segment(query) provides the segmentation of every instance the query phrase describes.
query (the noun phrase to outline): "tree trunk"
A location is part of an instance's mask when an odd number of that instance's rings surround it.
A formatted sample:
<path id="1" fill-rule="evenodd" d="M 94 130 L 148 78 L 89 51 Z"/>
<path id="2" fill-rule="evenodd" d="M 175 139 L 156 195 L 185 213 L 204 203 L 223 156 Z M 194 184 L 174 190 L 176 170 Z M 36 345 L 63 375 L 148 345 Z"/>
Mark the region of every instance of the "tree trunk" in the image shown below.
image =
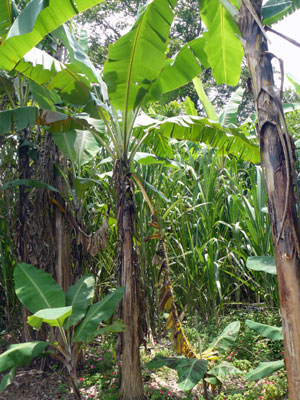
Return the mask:
<path id="1" fill-rule="evenodd" d="M 117 250 L 118 254 L 117 267 L 118 284 L 125 288 L 124 296 L 120 308 L 120 315 L 126 327 L 125 332 L 121 334 L 120 341 L 120 353 L 122 365 L 121 370 L 121 386 L 119 400 L 140 400 L 144 398 L 143 385 L 141 371 L 139 348 L 140 344 L 140 303 L 139 299 L 140 287 L 140 272 L 137 253 L 134 247 L 134 242 L 136 210 L 133 195 L 132 184 L 129 175 L 129 170 L 126 164 L 118 160 L 114 169 L 114 183 L 117 195 L 117 216 L 118 238 Z"/>
<path id="2" fill-rule="evenodd" d="M 248 1 L 242 0 L 239 19 L 239 23 L 246 57 L 251 77 L 251 85 L 256 104 L 258 119 L 257 128 L 260 142 L 261 154 L 261 159 L 268 199 L 268 207 L 274 243 L 280 301 L 280 307 L 283 325 L 283 330 L 285 354 L 285 362 L 287 370 L 290 400 L 299 400 L 300 386 L 300 291 L 299 268 L 299 225 L 296 210 L 297 201 L 295 194 L 297 189 L 295 185 L 294 152 L 285 124 L 281 103 L 281 96 L 274 87 L 274 83 L 271 60 L 273 56 L 268 53 L 267 42 L 260 28 L 249 10 Z M 260 21 L 262 0 L 252 0 L 251 2 Z"/>

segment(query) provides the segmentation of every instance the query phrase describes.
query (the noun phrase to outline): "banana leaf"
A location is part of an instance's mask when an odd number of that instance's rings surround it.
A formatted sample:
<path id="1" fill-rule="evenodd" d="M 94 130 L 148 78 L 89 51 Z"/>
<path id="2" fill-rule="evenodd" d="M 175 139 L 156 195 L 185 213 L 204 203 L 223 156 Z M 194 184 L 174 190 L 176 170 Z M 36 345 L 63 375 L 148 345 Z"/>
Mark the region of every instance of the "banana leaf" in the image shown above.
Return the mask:
<path id="1" fill-rule="evenodd" d="M 62 289 L 49 274 L 32 266 L 32 265 L 24 263 L 20 263 L 16 265 L 14 272 L 15 288 L 16 294 L 19 299 L 26 308 L 33 313 L 43 309 L 50 308 L 65 307 L 65 296 Z"/>
<path id="2" fill-rule="evenodd" d="M 224 108 L 220 114 L 219 117 L 219 122 L 225 127 L 234 127 L 238 125 L 237 114 L 238 116 L 238 110 L 241 103 L 243 97 L 244 89 L 242 88 L 238 88 L 232 95 L 228 103 Z"/>
<path id="3" fill-rule="evenodd" d="M 219 123 L 211 121 L 206 118 L 188 115 L 190 116 L 180 116 L 168 118 L 162 121 L 152 119 L 152 126 L 151 123 L 151 118 L 147 118 L 137 119 L 134 131 L 134 135 L 142 138 L 146 129 L 151 132 L 148 136 L 147 140 L 151 140 L 152 134 L 157 131 L 163 136 L 167 138 L 173 138 L 179 140 L 188 140 L 206 144 L 221 149 L 223 153 L 231 154 L 250 162 L 256 163 L 260 162 L 260 153 L 259 146 L 245 136 L 239 128 L 225 128 Z"/>
<path id="4" fill-rule="evenodd" d="M 6 37 L 2 42 L 0 46 L 0 69 L 9 70 L 13 69 L 19 60 L 31 49 L 35 46 L 49 33 L 53 31 L 61 25 L 77 14 L 85 10 L 102 2 L 104 0 L 76 0 L 76 6 L 74 1 L 66 0 L 31 0 L 13 23 Z"/>
<path id="5" fill-rule="evenodd" d="M 264 4 L 262 8 L 263 24 L 269 26 L 281 20 L 288 15 L 294 12 L 295 10 L 300 8 L 300 0 L 270 0 Z"/>
<path id="6" fill-rule="evenodd" d="M 97 331 L 99 323 L 106 320 L 111 317 L 122 297 L 124 292 L 124 288 L 120 287 L 112 293 L 108 295 L 100 301 L 90 306 L 87 313 L 85 317 L 79 325 L 75 327 L 73 341 L 76 342 L 84 342 Z"/>
<path id="7" fill-rule="evenodd" d="M 208 347 L 208 349 L 212 349 L 221 352 L 219 353 L 224 353 L 230 351 L 231 348 L 238 336 L 240 328 L 240 323 L 239 321 L 235 321 L 226 326 L 226 327 L 223 331 Z"/>
<path id="8" fill-rule="evenodd" d="M 275 341 L 279 340 L 283 340 L 282 327 L 280 327 L 272 326 L 260 323 L 250 320 L 246 320 L 246 323 L 249 328 L 255 331 L 261 335 L 262 336 L 270 339 L 271 340 L 275 340 Z"/>
<path id="9" fill-rule="evenodd" d="M 203 359 L 190 359 L 183 357 L 164 357 L 159 355 L 145 365 L 150 369 L 156 369 L 161 367 L 166 366 L 173 369 L 177 371 L 179 379 L 178 383 L 178 387 L 182 390 L 187 391 L 192 390 L 194 386 L 198 384 L 205 374 L 207 370 L 208 366 L 208 361 Z"/>
<path id="10" fill-rule="evenodd" d="M 100 146 L 94 136 L 90 131 L 86 130 L 72 130 L 63 132 L 56 133 L 52 133 L 53 140 L 56 144 L 70 160 L 76 164 L 79 168 L 83 165 L 90 161 L 100 150 Z"/>
<path id="11" fill-rule="evenodd" d="M 168 42 L 169 31 L 174 17 L 174 8 L 178 0 L 153 0 L 145 6 L 141 8 L 136 21 L 131 30 L 109 47 L 108 58 L 104 65 L 104 80 L 107 84 L 110 101 L 113 106 L 117 109 L 127 112 L 138 107 L 142 102 L 147 93 L 150 86 L 158 77 L 166 62 L 166 53 Z"/>
<path id="12" fill-rule="evenodd" d="M 46 85 L 45 89 L 54 90 L 64 99 L 70 103 L 78 105 L 85 104 L 89 99 L 89 93 L 91 89 L 91 82 L 83 74 L 81 69 L 75 64 L 64 64 L 60 62 L 43 50 L 36 48 L 34 48 L 29 51 L 17 65 L 15 69 L 22 74 L 39 85 Z"/>
<path id="13" fill-rule="evenodd" d="M 275 275 L 277 274 L 276 268 L 275 257 L 273 256 L 250 256 L 252 257 L 248 257 L 246 264 L 247 268 L 248 268 L 255 271 L 259 271 L 272 274 Z"/>
<path id="14" fill-rule="evenodd" d="M 64 326 L 65 329 L 68 329 L 83 318 L 92 299 L 94 295 L 94 286 L 95 284 L 93 275 L 89 274 L 91 275 L 86 275 L 80 278 L 76 284 L 71 286 L 67 291 L 65 295 L 66 299 L 66 306 L 72 306 L 72 315 L 65 321 Z"/>
<path id="15" fill-rule="evenodd" d="M 200 0 L 200 16 L 205 25 L 208 30 L 205 48 L 209 65 L 211 66 L 213 75 L 218 85 L 225 83 L 234 86 L 238 83 L 241 71 L 241 63 L 244 53 L 241 42 L 238 36 L 240 36 L 240 32 L 238 27 L 229 13 L 225 9 L 218 0 Z M 238 0 L 231 0 L 231 3 L 238 9 Z"/>
<path id="16" fill-rule="evenodd" d="M 208 375 L 217 378 L 218 381 L 221 382 L 227 377 L 230 376 L 242 374 L 242 371 L 235 367 L 230 363 L 225 361 L 223 361 L 215 367 L 211 369 L 208 371 Z M 211 382 L 209 378 L 205 379 L 209 382 Z"/>
<path id="17" fill-rule="evenodd" d="M 49 110 L 41 110 L 37 108 L 32 106 L 26 107 L 21 107 L 11 110 L 0 111 L 0 135 L 6 134 L 11 132 L 15 129 L 18 131 L 28 127 L 32 127 L 36 125 L 48 125 L 55 122 L 68 120 L 68 116 L 62 113 L 57 112 Z"/>
<path id="18" fill-rule="evenodd" d="M 284 368 L 284 360 L 278 360 L 280 361 L 264 362 L 259 363 L 258 367 L 247 374 L 245 378 L 248 380 L 253 381 L 261 379 L 266 377 L 278 370 Z"/>
<path id="19" fill-rule="evenodd" d="M 49 344 L 48 342 L 38 341 L 32 342 L 22 343 L 10 345 L 6 351 L 0 355 L 0 373 L 12 368 L 15 368 L 26 365 L 34 358 L 42 352 Z"/>
<path id="20" fill-rule="evenodd" d="M 7 34 L 12 22 L 12 9 L 11 0 L 2 0 L 0 3 L 0 37 L 3 41 L 4 40 Z"/>
<path id="21" fill-rule="evenodd" d="M 28 324 L 32 326 L 34 329 L 39 330 L 43 322 L 49 324 L 47 325 L 52 326 L 61 327 L 66 319 L 70 316 L 72 312 L 72 307 L 60 307 L 58 308 L 52 308 L 44 309 L 40 310 L 33 315 L 28 317 L 27 320 Z"/>

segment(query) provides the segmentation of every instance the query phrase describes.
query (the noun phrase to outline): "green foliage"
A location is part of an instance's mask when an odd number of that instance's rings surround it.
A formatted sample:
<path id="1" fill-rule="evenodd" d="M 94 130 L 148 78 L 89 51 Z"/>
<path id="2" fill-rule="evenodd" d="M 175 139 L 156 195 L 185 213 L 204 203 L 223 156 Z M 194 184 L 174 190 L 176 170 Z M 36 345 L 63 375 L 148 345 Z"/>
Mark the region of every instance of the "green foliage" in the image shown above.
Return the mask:
<path id="1" fill-rule="evenodd" d="M 167 47 L 169 31 L 174 15 L 173 10 L 176 4 L 176 0 L 169 1 L 165 0 L 155 0 L 147 7 L 143 7 L 140 11 L 136 22 L 131 30 L 110 47 L 108 57 L 104 67 L 104 78 L 107 84 L 111 103 L 118 109 L 127 111 L 137 108 L 146 95 L 149 84 L 156 80 L 165 63 L 165 52 Z"/>
<path id="2" fill-rule="evenodd" d="M 43 322 L 48 324 L 50 326 L 55 326 L 59 328 L 63 325 L 65 320 L 71 315 L 72 311 L 72 307 L 60 307 L 58 308 L 51 308 L 43 309 L 38 311 L 27 319 L 28 324 L 32 326 L 34 329 L 39 330 Z"/>
<path id="3" fill-rule="evenodd" d="M 266 25 L 270 25 L 275 23 L 279 21 L 287 14 L 291 11 L 292 5 L 292 1 L 280 0 L 269 0 L 262 8 L 262 15 L 264 20 L 264 24 Z"/>
<path id="4" fill-rule="evenodd" d="M 223 127 L 220 123 L 209 120 L 209 119 L 191 115 L 182 115 L 165 119 L 161 121 L 148 118 L 138 120 L 138 125 L 135 129 L 133 134 L 141 138 L 146 127 L 149 131 L 149 137 L 145 144 L 151 143 L 155 137 L 156 133 L 161 134 L 165 137 L 180 140 L 186 140 L 206 144 L 212 147 L 217 147 L 223 152 L 230 153 L 253 163 L 258 163 L 260 159 L 259 148 L 257 144 L 247 138 L 240 129 L 234 127 L 230 129 Z"/>
<path id="5" fill-rule="evenodd" d="M 62 289 L 49 274 L 37 269 L 29 264 L 21 263 L 16 265 L 14 275 L 17 296 L 22 303 L 30 312 L 34 313 L 42 309 L 50 308 L 65 307 L 65 297 Z"/>
<path id="6" fill-rule="evenodd" d="M 10 370 L 2 379 L 0 386 L 0 394 L 11 383 L 15 375 L 15 371 L 17 367 L 23 366 L 29 364 L 31 360 L 40 354 L 50 344 L 46 342 L 36 341 L 37 342 L 32 342 L 16 344 L 10 345 L 6 351 L 0 355 L 0 372 Z"/>
<path id="7" fill-rule="evenodd" d="M 254 330 L 262 336 L 265 337 L 269 338 L 271 340 L 283 340 L 282 329 L 282 328 L 277 327 L 259 323 L 254 321 L 248 320 L 247 319 L 246 323 L 249 327 L 249 328 Z"/>
<path id="8" fill-rule="evenodd" d="M 257 271 L 259 271 L 275 275 L 277 275 L 276 269 L 275 258 L 272 256 L 252 256 L 247 259 L 247 267 L 252 270 Z"/>
<path id="9" fill-rule="evenodd" d="M 47 342 L 37 341 L 36 342 L 15 344 L 9 346 L 6 352 L 2 353 L 0 356 L 0 372 L 6 371 L 8 369 L 16 368 L 22 366 L 27 365 L 29 362 L 43 351 L 44 351 L 48 344 Z"/>
<path id="10" fill-rule="evenodd" d="M 5 36 L 6 36 L 9 29 L 12 23 L 12 5 L 11 1 L 2 1 L 0 4 L 0 13 L 1 17 L 0 22 L 0 37 L 2 41 Z"/>
<path id="11" fill-rule="evenodd" d="M 300 0 L 269 0 L 263 5 L 262 10 L 262 15 L 264 19 L 264 24 L 269 25 L 273 24 L 281 20 L 288 15 L 292 13 L 296 10 L 300 8 Z"/>
<path id="12" fill-rule="evenodd" d="M 254 370 L 249 372 L 246 376 L 246 379 L 255 381 L 266 377 L 278 370 L 284 368 L 284 360 L 278 360 L 280 361 L 265 362 L 259 363 L 258 367 Z"/>
<path id="13" fill-rule="evenodd" d="M 284 367 L 284 360 L 277 360 L 279 361 L 265 362 L 260 362 L 257 368 L 251 371 L 246 375 L 246 379 L 251 380 L 257 380 L 261 379 L 270 375 L 274 372 Z M 283 338 L 282 332 L 282 328 L 277 327 L 273 326 L 270 326 L 252 321 L 247 319 L 246 323 L 249 327 L 261 335 L 261 336 L 269 338 L 270 340 L 281 341 Z"/>
<path id="14" fill-rule="evenodd" d="M 286 376 L 283 374 L 276 373 L 265 380 L 261 380 L 256 383 L 248 383 L 247 385 L 235 388 L 233 387 L 225 392 L 224 390 L 214 398 L 217 400 L 275 400 L 286 399 L 287 393 L 287 383 Z"/>
<path id="15" fill-rule="evenodd" d="M 212 368 L 208 371 L 208 376 L 206 379 L 206 381 L 212 384 L 220 384 L 229 376 L 239 375 L 243 372 L 230 363 L 226 361 L 224 361 Z"/>
<path id="16" fill-rule="evenodd" d="M 84 130 L 71 130 L 73 131 L 68 131 L 53 133 L 52 136 L 56 144 L 71 161 L 74 162 L 78 169 L 83 165 L 87 163 L 94 158 L 99 151 L 100 150 L 100 146 L 96 139 L 90 131 Z"/>
<path id="17" fill-rule="evenodd" d="M 238 336 L 240 328 L 240 323 L 239 321 L 235 321 L 226 326 L 226 327 L 220 335 L 209 345 L 209 349 L 216 350 L 220 353 L 222 354 L 228 352 L 231 348 L 233 344 L 236 340 Z"/>
<path id="18" fill-rule="evenodd" d="M 94 295 L 94 279 L 92 275 L 87 275 L 80 278 L 75 285 L 70 286 L 65 295 L 66 301 L 66 305 L 72 307 L 72 314 L 64 324 L 64 328 L 67 329 L 79 321 L 83 318 L 90 303 Z"/>
<path id="19" fill-rule="evenodd" d="M 38 0 L 32 0 L 24 9 L 16 19 L 2 42 L 0 46 L 0 69 L 11 70 L 15 65 L 28 51 L 42 40 L 44 36 L 51 32 L 77 14 L 103 1 L 104 0 L 77 0 L 76 9 L 71 1 L 67 0 L 59 0 L 59 7 L 64 12 L 57 13 L 58 2 L 53 1 L 49 3 Z M 6 17 L 5 13 L 1 15 L 1 23 Z"/>
<path id="20" fill-rule="evenodd" d="M 1 190 L 5 190 L 10 188 L 15 187 L 22 185 L 26 186 L 27 187 L 34 187 L 46 189 L 50 190 L 54 192 L 58 192 L 58 189 L 57 189 L 52 186 L 40 181 L 29 179 L 18 179 L 13 181 L 5 183 L 1 188 Z"/>
<path id="21" fill-rule="evenodd" d="M 208 360 L 218 358 L 218 353 L 228 352 L 237 338 L 240 327 L 239 321 L 236 321 L 229 324 L 223 331 L 210 345 L 208 349 L 200 354 L 201 359 L 189 359 L 181 356 L 177 357 L 166 357 L 159 355 L 145 365 L 150 369 L 156 369 L 165 366 L 177 370 L 179 380 L 178 385 L 180 389 L 187 391 L 191 390 L 203 378 L 206 373 L 213 377 L 206 378 L 209 382 L 209 379 L 217 380 L 221 381 L 225 376 L 240 373 L 241 371 L 225 362 L 220 364 L 211 370 L 208 370 Z"/>
<path id="22" fill-rule="evenodd" d="M 98 334 L 97 328 L 100 322 L 108 320 L 112 315 L 120 301 L 123 295 L 124 289 L 119 287 L 116 291 L 106 296 L 102 301 L 92 304 L 89 308 L 84 318 L 80 324 L 75 327 L 74 335 L 73 340 L 76 342 L 82 342 L 84 343 L 89 342 L 97 336 Z"/>
<path id="23" fill-rule="evenodd" d="M 104 334 L 110 330 L 115 331 L 123 330 L 123 326 L 119 324 L 106 327 L 106 329 L 98 330 L 99 323 L 110 318 L 120 301 L 123 294 L 123 287 L 106 296 L 101 302 L 89 305 L 94 295 L 94 281 L 91 275 L 84 276 L 74 285 L 70 287 L 65 295 L 62 289 L 49 274 L 28 264 L 20 263 L 15 268 L 14 276 L 17 296 L 26 308 L 35 314 L 28 317 L 28 323 L 39 331 L 43 322 L 51 326 L 57 327 L 61 335 L 64 347 L 56 343 L 51 344 L 63 357 L 63 362 L 70 375 L 73 387 L 77 388 L 76 373 L 78 354 L 82 348 L 100 334 Z M 26 364 L 43 351 L 50 343 L 46 342 L 34 342 L 17 345 L 13 345 L 0 356 L 0 372 Z M 10 381 L 11 372 L 5 378 L 1 386 L 3 390 Z M 65 307 L 66 302 L 71 305 Z"/>
<path id="24" fill-rule="evenodd" d="M 161 366 L 166 366 L 173 369 L 177 370 L 179 380 L 178 383 L 179 388 L 185 391 L 189 391 L 202 379 L 206 372 L 208 367 L 208 361 L 204 359 L 188 359 L 184 357 L 169 357 L 157 356 L 152 360 L 145 366 L 150 369 L 155 369 L 163 367 Z"/>
<path id="25" fill-rule="evenodd" d="M 205 51 L 208 57 L 208 62 L 212 69 L 214 77 L 218 85 L 224 83 L 234 86 L 239 82 L 241 63 L 243 56 L 243 50 L 241 42 L 238 37 L 240 34 L 238 27 L 229 14 L 218 0 L 200 0 L 200 15 L 208 30 L 205 48 Z M 236 6 L 239 3 L 235 0 L 231 2 Z M 219 46 L 215 46 L 217 42 Z"/>

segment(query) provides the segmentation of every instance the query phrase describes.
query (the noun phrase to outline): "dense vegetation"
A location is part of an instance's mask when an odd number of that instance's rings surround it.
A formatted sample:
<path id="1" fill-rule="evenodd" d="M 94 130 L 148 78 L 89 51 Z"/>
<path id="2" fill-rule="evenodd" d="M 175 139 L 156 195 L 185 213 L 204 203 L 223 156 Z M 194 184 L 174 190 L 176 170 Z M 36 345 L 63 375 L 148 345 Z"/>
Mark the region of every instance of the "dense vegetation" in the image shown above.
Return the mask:
<path id="1" fill-rule="evenodd" d="M 247 63 L 241 64 L 243 49 L 236 34 L 238 26 L 217 0 L 209 9 L 207 1 L 178 1 L 175 15 L 176 0 L 155 0 L 147 5 L 142 1 L 78 1 L 60 0 L 66 15 L 59 15 L 54 23 L 57 5 L 53 0 L 49 5 L 30 0 L 8 2 L 0 7 L 0 142 L 1 154 L 0 177 L 0 278 L 1 340 L 0 371 L 3 375 L 0 390 L 9 398 L 20 395 L 12 382 L 18 367 L 36 368 L 35 356 L 43 355 L 45 373 L 54 372 L 68 381 L 51 387 L 48 398 L 151 399 L 250 399 L 277 400 L 287 398 L 287 380 L 284 368 L 279 296 L 273 245 L 284 239 L 284 221 L 278 238 L 273 242 L 256 125 L 258 116 L 255 112 Z M 212 7 L 225 24 L 232 46 L 224 45 L 223 52 L 238 62 L 219 64 L 209 49 L 219 32 L 211 13 Z M 299 95 L 291 90 L 283 93 L 287 126 L 295 142 L 298 157 Z M 267 16 L 264 20 L 272 24 L 300 5 L 296 0 Z M 70 24 L 61 25 L 83 10 Z M 294 169 L 291 161 L 285 176 Z M 297 180 L 300 166 L 296 160 Z M 126 295 L 118 307 L 123 291 Z M 287 210 L 282 219 L 290 218 Z"/>

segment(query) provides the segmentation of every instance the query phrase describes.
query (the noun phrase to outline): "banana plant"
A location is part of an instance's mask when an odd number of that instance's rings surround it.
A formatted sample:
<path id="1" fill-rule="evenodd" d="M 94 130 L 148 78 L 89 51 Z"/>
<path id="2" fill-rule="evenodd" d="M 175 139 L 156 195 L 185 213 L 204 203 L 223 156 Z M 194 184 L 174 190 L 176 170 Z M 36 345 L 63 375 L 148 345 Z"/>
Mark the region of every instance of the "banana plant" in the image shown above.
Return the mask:
<path id="1" fill-rule="evenodd" d="M 28 317 L 27 321 L 34 329 L 39 330 L 44 322 L 59 331 L 59 335 L 52 335 L 49 342 L 41 341 L 22 343 L 9 346 L 8 350 L 0 355 L 0 373 L 10 370 L 2 379 L 0 386 L 0 393 L 11 383 L 17 367 L 27 365 L 31 360 L 44 352 L 48 346 L 48 353 L 62 362 L 70 376 L 73 391 L 76 399 L 81 398 L 77 383 L 76 371 L 79 355 L 82 349 L 97 336 L 111 331 L 116 332 L 123 330 L 123 325 L 119 322 L 99 328 L 100 323 L 109 319 L 114 312 L 122 297 L 124 290 L 122 286 L 108 295 L 99 302 L 92 304 L 92 300 L 94 296 L 94 279 L 92 275 L 86 275 L 82 277 L 64 293 L 62 289 L 49 274 L 26 263 L 20 263 L 15 266 L 14 275 L 16 295 L 25 307 L 33 314 Z"/>
<path id="2" fill-rule="evenodd" d="M 177 371 L 179 380 L 178 385 L 181 390 L 187 391 L 191 391 L 199 382 L 202 379 L 211 384 L 220 384 L 225 376 L 239 374 L 242 372 L 225 361 L 209 369 L 209 361 L 213 361 L 219 359 L 220 355 L 227 353 L 237 339 L 240 327 L 240 321 L 234 321 L 228 325 L 218 337 L 214 339 L 207 349 L 201 353 L 195 358 L 190 359 L 183 357 L 164 357 L 159 355 L 146 364 L 147 368 L 152 369 L 160 368 L 166 366 Z"/>

